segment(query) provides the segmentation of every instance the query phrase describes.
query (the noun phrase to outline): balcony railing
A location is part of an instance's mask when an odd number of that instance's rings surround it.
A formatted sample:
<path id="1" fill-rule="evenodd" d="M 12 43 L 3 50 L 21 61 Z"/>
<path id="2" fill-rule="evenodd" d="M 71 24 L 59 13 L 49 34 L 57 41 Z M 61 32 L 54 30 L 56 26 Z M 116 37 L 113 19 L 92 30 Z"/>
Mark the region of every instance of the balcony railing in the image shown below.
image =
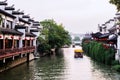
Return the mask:
<path id="1" fill-rule="evenodd" d="M 25 47 L 21 48 L 9 49 L 4 49 L 6 50 L 0 49 L 0 59 L 3 58 L 11 57 L 16 55 L 23 54 L 27 53 L 34 52 L 35 48 L 35 46 L 31 46 L 33 47 Z"/>

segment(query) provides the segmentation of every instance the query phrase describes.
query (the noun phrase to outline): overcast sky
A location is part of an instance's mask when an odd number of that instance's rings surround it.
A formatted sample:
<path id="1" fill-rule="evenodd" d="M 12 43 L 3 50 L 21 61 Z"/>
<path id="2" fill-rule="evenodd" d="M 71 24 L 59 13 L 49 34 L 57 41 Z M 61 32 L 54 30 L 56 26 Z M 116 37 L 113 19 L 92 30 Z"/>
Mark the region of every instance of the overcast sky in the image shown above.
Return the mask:
<path id="1" fill-rule="evenodd" d="M 39 21 L 41 21 L 45 19 L 53 19 L 59 24 L 61 23 L 66 27 L 64 28 L 70 32 L 77 33 L 81 33 L 96 32 L 98 27 L 97 26 L 98 24 L 102 24 L 112 18 L 115 17 L 116 9 L 117 8 L 113 5 L 109 3 L 109 0 L 8 0 L 8 5 L 16 4 L 15 5 L 16 10 L 19 9 L 22 11 L 23 9 L 25 13 L 26 14 L 30 14 L 30 16 Z"/>

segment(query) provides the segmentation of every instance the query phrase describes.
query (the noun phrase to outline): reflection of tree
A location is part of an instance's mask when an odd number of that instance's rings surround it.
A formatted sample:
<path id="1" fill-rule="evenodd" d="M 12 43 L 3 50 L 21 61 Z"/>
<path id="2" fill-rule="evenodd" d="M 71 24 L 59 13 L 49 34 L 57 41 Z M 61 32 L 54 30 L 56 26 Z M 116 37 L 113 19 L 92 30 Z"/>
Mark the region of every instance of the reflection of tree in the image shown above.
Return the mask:
<path id="1" fill-rule="evenodd" d="M 101 77 L 101 79 L 104 78 L 102 79 L 109 80 L 116 80 L 115 77 L 115 75 L 116 72 L 113 71 L 110 66 L 106 65 L 93 61 L 91 61 L 92 67 L 92 73 L 94 77 L 95 75 L 95 78 L 99 79 L 96 77 Z M 117 75 L 119 74 L 116 74 L 116 76 Z M 98 76 L 98 74 L 99 74 L 99 75 Z"/>
<path id="2" fill-rule="evenodd" d="M 58 80 L 56 79 L 60 80 L 61 76 L 65 75 L 64 74 L 64 62 L 63 57 L 57 56 L 50 56 L 52 57 L 47 57 L 41 58 L 41 59 L 37 65 L 36 66 L 40 68 L 38 69 L 37 67 L 38 71 L 37 69 L 38 73 L 36 76 L 40 76 L 42 80 Z"/>

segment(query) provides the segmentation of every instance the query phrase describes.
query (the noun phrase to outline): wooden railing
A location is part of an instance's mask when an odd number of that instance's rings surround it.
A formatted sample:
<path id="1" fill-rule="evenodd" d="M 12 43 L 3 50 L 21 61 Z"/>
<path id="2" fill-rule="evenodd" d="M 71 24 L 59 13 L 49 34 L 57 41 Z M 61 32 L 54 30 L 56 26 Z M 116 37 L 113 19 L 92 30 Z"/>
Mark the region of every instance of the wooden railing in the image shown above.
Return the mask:
<path id="1" fill-rule="evenodd" d="M 35 48 L 35 46 L 31 46 L 33 47 L 25 47 L 21 48 L 9 49 L 4 49 L 6 50 L 0 49 L 0 59 L 3 58 L 9 57 L 17 55 L 22 54 L 33 52 L 34 52 Z"/>

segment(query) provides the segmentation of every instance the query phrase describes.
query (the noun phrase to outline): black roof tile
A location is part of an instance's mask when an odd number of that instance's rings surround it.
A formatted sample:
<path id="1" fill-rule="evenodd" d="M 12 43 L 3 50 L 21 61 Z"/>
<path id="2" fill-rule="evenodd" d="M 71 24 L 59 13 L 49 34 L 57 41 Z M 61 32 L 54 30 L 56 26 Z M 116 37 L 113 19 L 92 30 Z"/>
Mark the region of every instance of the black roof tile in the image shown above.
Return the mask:
<path id="1" fill-rule="evenodd" d="M 24 34 L 16 30 L 12 29 L 8 29 L 0 28 L 0 32 L 3 34 L 9 34 L 18 35 L 22 35 Z"/>
<path id="2" fill-rule="evenodd" d="M 25 29 L 26 27 L 27 26 L 21 25 L 15 25 L 15 29 Z"/>
<path id="3" fill-rule="evenodd" d="M 12 18 L 17 18 L 15 16 L 1 9 L 0 8 L 0 13 L 1 13 Z"/>
<path id="4" fill-rule="evenodd" d="M 15 10 L 15 8 L 11 7 L 5 7 L 5 10 Z"/>
<path id="5" fill-rule="evenodd" d="M 21 18 L 19 18 L 19 21 L 21 21 L 25 23 L 30 24 L 30 22 L 25 20 Z"/>
<path id="6" fill-rule="evenodd" d="M 0 2 L 0 5 L 7 5 L 7 3 L 5 2 Z"/>
<path id="7" fill-rule="evenodd" d="M 26 32 L 25 35 L 26 36 L 35 37 L 37 36 L 31 33 Z"/>

